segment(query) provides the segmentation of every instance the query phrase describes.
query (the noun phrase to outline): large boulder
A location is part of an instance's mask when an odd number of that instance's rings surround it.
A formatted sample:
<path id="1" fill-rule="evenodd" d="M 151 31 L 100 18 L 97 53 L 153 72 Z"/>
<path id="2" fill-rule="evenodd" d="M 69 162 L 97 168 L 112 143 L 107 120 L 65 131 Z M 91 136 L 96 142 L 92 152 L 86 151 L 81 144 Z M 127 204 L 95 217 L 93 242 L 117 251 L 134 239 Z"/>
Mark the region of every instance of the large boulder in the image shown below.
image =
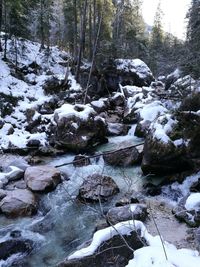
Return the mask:
<path id="1" fill-rule="evenodd" d="M 187 170 L 191 168 L 190 160 L 188 159 L 186 155 L 186 151 L 184 146 L 178 147 L 172 142 L 162 142 L 162 141 L 155 138 L 150 134 L 146 138 L 144 146 L 144 154 L 141 167 L 144 174 L 153 174 L 157 175 L 164 174 L 174 173 Z"/>
<path id="2" fill-rule="evenodd" d="M 64 104 L 62 107 L 56 110 L 54 115 L 54 119 L 56 123 L 55 132 L 55 141 L 57 146 L 75 151 L 76 152 L 85 150 L 99 143 L 102 143 L 108 140 L 105 137 L 107 130 L 107 126 L 104 120 L 96 115 L 97 115 L 93 108 L 87 105 L 76 105 Z"/>
<path id="3" fill-rule="evenodd" d="M 123 167 L 132 165 L 140 163 L 142 159 L 141 155 L 138 150 L 134 147 L 129 147 L 125 148 L 122 148 L 113 152 L 109 153 L 103 155 L 104 160 L 107 164 L 117 166 L 123 166 Z"/>
<path id="4" fill-rule="evenodd" d="M 115 207 L 110 209 L 107 214 L 107 219 L 108 223 L 115 224 L 119 222 L 120 222 L 133 219 L 134 220 L 139 220 L 143 221 L 146 219 L 147 215 L 147 206 L 143 204 L 129 204 L 131 205 L 127 205 L 119 207 Z"/>
<path id="5" fill-rule="evenodd" d="M 108 95 L 112 92 L 118 91 L 120 82 L 123 86 L 128 85 L 133 85 L 142 87 L 143 86 L 149 86 L 154 79 L 153 75 L 148 67 L 142 60 L 138 59 L 117 59 L 115 60 L 109 59 L 109 61 L 105 61 L 101 66 L 100 70 L 95 69 L 93 70 L 90 85 L 90 87 L 88 91 L 88 95 L 93 96 L 97 95 L 102 96 Z M 82 66 L 80 74 L 80 82 L 83 88 L 85 88 L 87 84 L 89 72 L 90 72 L 90 67 Z"/>
<path id="6" fill-rule="evenodd" d="M 118 74 L 120 77 L 120 82 L 124 85 L 130 85 L 141 86 L 146 86 L 150 85 L 154 78 L 152 73 L 148 66 L 141 60 L 139 59 L 116 59 L 115 62 Z"/>
<path id="7" fill-rule="evenodd" d="M 33 191 L 39 192 L 43 192 L 45 191 L 47 192 L 54 189 L 61 181 L 61 174 L 59 170 L 53 167 L 49 166 L 35 166 L 33 167 L 28 167 L 25 172 L 24 178 L 27 185 L 27 187 Z"/>
<path id="8" fill-rule="evenodd" d="M 115 182 L 111 177 L 107 176 L 103 176 L 99 174 L 94 174 L 92 175 L 87 177 L 84 181 L 79 190 L 79 193 L 78 198 L 84 201 L 88 202 L 92 202 L 105 201 L 110 197 L 111 197 L 119 192 L 119 188 Z"/>
<path id="9" fill-rule="evenodd" d="M 8 191 L 6 196 L 1 200 L 0 205 L 0 211 L 8 216 L 16 217 L 17 216 L 24 216 L 28 215 L 28 216 L 33 214 L 36 212 L 37 204 L 34 196 L 33 193 L 26 189 L 15 189 L 17 190 L 9 191 Z"/>
<path id="10" fill-rule="evenodd" d="M 150 130 L 145 140 L 144 149 L 144 154 L 142 162 L 142 170 L 144 174 L 166 174 L 179 172 L 191 169 L 192 165 L 190 158 L 187 156 L 187 152 L 186 145 L 183 139 L 176 139 L 173 137 L 174 129 L 176 128 L 177 122 L 171 115 L 167 114 L 158 117 L 150 126 Z"/>

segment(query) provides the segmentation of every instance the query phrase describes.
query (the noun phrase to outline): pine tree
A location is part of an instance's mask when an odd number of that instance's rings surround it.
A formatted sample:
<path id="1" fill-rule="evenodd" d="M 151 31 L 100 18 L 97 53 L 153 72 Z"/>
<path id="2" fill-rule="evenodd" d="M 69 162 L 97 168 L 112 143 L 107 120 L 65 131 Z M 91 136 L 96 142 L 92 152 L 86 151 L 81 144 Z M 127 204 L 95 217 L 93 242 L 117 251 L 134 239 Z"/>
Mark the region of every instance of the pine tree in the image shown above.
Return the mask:
<path id="1" fill-rule="evenodd" d="M 199 40 L 200 32 L 200 1 L 198 0 L 192 0 L 191 6 L 187 15 L 188 20 L 187 31 L 187 33 L 186 54 L 189 55 L 184 59 L 183 66 L 186 73 L 191 73 L 196 77 L 200 77 L 200 67 L 199 63 L 200 59 L 200 38 Z"/>
<path id="2" fill-rule="evenodd" d="M 161 8 L 161 2 L 159 1 L 156 12 L 154 19 L 154 24 L 152 29 L 151 40 L 151 47 L 156 50 L 158 51 L 158 50 L 162 49 L 163 37 L 164 37 L 163 35 L 162 22 L 163 12 Z"/>
<path id="3" fill-rule="evenodd" d="M 118 58 L 119 56 L 126 57 L 140 57 L 144 48 L 145 44 L 145 24 L 143 18 L 141 14 L 141 9 L 142 1 L 138 0 L 124 0 L 120 1 L 115 1 L 116 11 L 115 17 L 113 25 L 113 43 L 115 54 Z"/>

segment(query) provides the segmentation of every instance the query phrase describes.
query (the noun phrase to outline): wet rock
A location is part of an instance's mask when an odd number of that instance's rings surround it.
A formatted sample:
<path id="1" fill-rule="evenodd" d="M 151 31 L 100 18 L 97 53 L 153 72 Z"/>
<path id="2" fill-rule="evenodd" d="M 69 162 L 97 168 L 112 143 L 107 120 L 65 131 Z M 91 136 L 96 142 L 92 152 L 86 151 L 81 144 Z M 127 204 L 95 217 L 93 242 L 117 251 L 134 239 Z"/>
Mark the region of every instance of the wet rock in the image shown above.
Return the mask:
<path id="1" fill-rule="evenodd" d="M 90 159 L 89 157 L 82 155 L 77 155 L 74 157 L 73 164 L 75 167 L 80 167 L 87 166 L 91 164 Z"/>
<path id="2" fill-rule="evenodd" d="M 55 142 L 58 147 L 60 147 L 75 151 L 75 152 L 82 151 L 86 150 L 100 143 L 104 143 L 108 140 L 106 138 L 107 126 L 104 120 L 96 115 L 95 111 L 90 107 L 86 105 L 75 105 L 75 106 L 68 104 L 64 104 L 61 108 L 56 110 L 55 113 L 54 118 L 57 125 L 55 128 Z"/>
<path id="3" fill-rule="evenodd" d="M 61 181 L 61 175 L 59 170 L 53 167 L 49 166 L 36 166 L 34 167 L 28 167 L 25 172 L 24 178 L 27 185 L 32 191 L 41 192 L 53 190 Z"/>
<path id="4" fill-rule="evenodd" d="M 119 222 L 125 221 L 133 219 L 134 220 L 139 220 L 143 221 L 146 219 L 147 215 L 147 206 L 143 204 L 131 204 L 129 205 L 124 205 L 126 206 L 112 208 L 108 211 L 107 215 L 107 219 L 108 223 L 115 224 Z"/>
<path id="5" fill-rule="evenodd" d="M 58 267 L 86 267 L 90 266 L 107 267 L 123 267 L 127 265 L 129 260 L 133 258 L 133 253 L 130 249 L 129 250 L 125 244 L 123 239 L 119 236 L 114 236 L 109 240 L 105 242 L 103 242 L 94 255 L 86 257 L 80 259 L 68 260 L 67 259 L 59 264 L 58 263 Z M 137 232 L 133 231 L 129 235 L 125 235 L 123 236 L 127 243 L 132 245 L 131 246 L 133 250 L 135 250 L 140 248 L 144 246 L 145 242 L 144 243 L 142 239 Z"/>
<path id="6" fill-rule="evenodd" d="M 198 181 L 195 182 L 191 185 L 190 190 L 192 192 L 200 192 L 200 179 L 199 177 Z"/>
<path id="7" fill-rule="evenodd" d="M 11 256 L 15 254 L 20 253 L 27 254 L 31 252 L 33 248 L 33 241 L 26 239 L 10 239 L 0 243 L 0 260 L 5 260 L 9 258 Z"/>
<path id="8" fill-rule="evenodd" d="M 142 159 L 141 156 L 141 155 L 135 147 L 129 147 L 127 148 L 123 148 L 118 150 L 114 152 L 103 155 L 103 158 L 106 163 L 110 165 L 119 166 L 123 166 L 123 167 L 132 165 L 140 163 Z"/>
<path id="9" fill-rule="evenodd" d="M 7 196 L 2 199 L 0 203 L 0 208 L 2 213 L 6 214 L 8 216 L 13 217 L 31 215 L 35 213 L 36 212 L 37 204 L 34 196 L 33 193 L 28 190 L 17 189 L 13 191 L 7 191 Z"/>
<path id="10" fill-rule="evenodd" d="M 2 200 L 5 196 L 6 198 L 7 192 L 5 190 L 1 189 L 0 190 L 0 200 Z"/>
<path id="11" fill-rule="evenodd" d="M 161 187 L 159 185 L 155 185 L 151 183 L 146 183 L 143 187 L 145 190 L 147 195 L 153 196 L 160 195 L 162 190 L 161 191 Z"/>
<path id="12" fill-rule="evenodd" d="M 108 198 L 118 193 L 119 189 L 117 185 L 113 179 L 111 177 L 107 176 L 103 176 L 99 174 L 94 174 L 92 175 L 87 177 L 81 186 L 79 190 L 78 198 L 81 200 L 88 202 L 94 202 L 103 201 L 103 202 L 108 200 Z"/>
<path id="13" fill-rule="evenodd" d="M 14 238 L 18 238 L 21 237 L 22 234 L 20 230 L 13 230 L 12 232 L 11 230 L 10 237 Z"/>

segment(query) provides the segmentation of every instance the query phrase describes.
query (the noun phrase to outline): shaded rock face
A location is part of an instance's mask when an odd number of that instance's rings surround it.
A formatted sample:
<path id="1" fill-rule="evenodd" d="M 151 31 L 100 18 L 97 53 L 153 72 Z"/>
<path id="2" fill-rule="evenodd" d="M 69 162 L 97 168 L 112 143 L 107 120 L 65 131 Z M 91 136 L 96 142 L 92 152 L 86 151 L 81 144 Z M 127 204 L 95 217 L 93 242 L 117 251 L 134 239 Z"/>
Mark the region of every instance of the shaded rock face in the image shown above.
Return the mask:
<path id="1" fill-rule="evenodd" d="M 97 116 L 95 118 L 95 114 L 89 114 L 87 118 L 82 119 L 78 114 L 84 112 L 84 106 L 82 105 L 78 106 L 78 105 L 73 108 L 76 113 L 65 117 L 65 116 L 60 117 L 55 112 L 55 120 L 57 125 L 55 128 L 55 142 L 57 146 L 77 152 L 86 150 L 92 147 L 97 144 L 107 142 L 106 134 L 107 130 L 107 126 L 103 119 Z"/>
<path id="2" fill-rule="evenodd" d="M 165 174 L 174 173 L 187 170 L 191 168 L 191 164 L 188 158 L 187 158 L 185 149 L 182 147 L 177 147 L 172 143 L 171 142 L 167 143 L 163 143 L 154 138 L 150 135 L 146 138 L 144 146 L 144 154 L 141 167 L 144 174 L 150 174 L 148 173 L 157 174 Z"/>
<path id="3" fill-rule="evenodd" d="M 62 81 L 57 78 L 58 77 L 52 76 L 51 78 L 46 81 L 43 87 L 44 90 L 46 94 L 54 94 L 60 92 L 60 91 L 65 89 L 65 85 L 64 87 Z"/>
<path id="4" fill-rule="evenodd" d="M 1 243 L 0 244 L 0 260 L 5 260 L 14 254 L 20 253 L 24 253 L 26 254 L 30 253 L 33 248 L 33 241 L 26 239 L 22 239 L 16 238 L 18 239 L 10 239 L 5 241 Z"/>
<path id="5" fill-rule="evenodd" d="M 104 160 L 107 164 L 117 166 L 124 166 L 122 167 L 128 166 L 139 163 L 142 161 L 141 155 L 135 147 L 131 147 L 133 148 L 127 148 L 123 149 L 107 154 L 103 155 Z"/>
<path id="6" fill-rule="evenodd" d="M 17 189 L 13 191 L 8 191 L 6 196 L 1 200 L 0 205 L 1 212 L 10 217 L 24 216 L 28 216 L 33 214 L 36 212 L 37 204 L 34 196 L 33 193 L 26 189 Z"/>
<path id="7" fill-rule="evenodd" d="M 129 260 L 133 257 L 133 252 L 129 249 L 127 247 L 124 242 L 120 236 L 114 236 L 114 237 L 107 241 L 103 243 L 96 253 L 95 255 L 86 257 L 81 259 L 71 260 L 69 261 L 67 260 L 57 265 L 60 267 L 86 267 L 90 266 L 107 267 L 123 267 L 127 265 Z M 139 235 L 140 234 L 133 231 L 130 236 L 128 236 L 124 235 L 124 238 L 129 245 L 135 250 L 140 248 L 144 246 L 144 243 Z"/>
<path id="8" fill-rule="evenodd" d="M 150 121 L 144 121 L 146 122 L 141 123 L 143 122 L 139 122 L 136 127 L 135 132 L 134 134 L 136 134 L 134 135 L 140 138 L 144 138 L 147 134 L 151 123 Z"/>
<path id="9" fill-rule="evenodd" d="M 34 167 L 28 167 L 25 172 L 24 178 L 27 185 L 29 189 L 30 189 L 33 191 L 40 192 L 53 190 L 61 181 L 61 176 L 60 171 L 53 167 L 49 166 L 36 166 Z"/>
<path id="10" fill-rule="evenodd" d="M 154 78 L 150 70 L 145 63 L 140 60 L 136 59 L 127 59 L 123 60 L 121 59 L 111 60 L 102 64 L 101 70 L 94 70 L 92 74 L 91 85 L 88 92 L 90 96 L 96 96 L 94 95 L 104 96 L 119 89 L 119 84 L 120 82 L 123 86 L 126 85 L 147 86 L 150 85 Z M 87 81 L 88 79 L 89 69 L 83 68 L 82 67 L 80 77 L 80 82 L 83 88 L 86 87 Z"/>
<path id="11" fill-rule="evenodd" d="M 147 206 L 143 204 L 132 204 L 128 205 L 124 205 L 126 206 L 112 208 L 108 211 L 107 216 L 108 223 L 115 224 L 119 222 L 125 221 L 133 219 L 134 220 L 139 220 L 143 221 L 146 219 L 147 215 Z"/>
<path id="12" fill-rule="evenodd" d="M 87 177 L 81 186 L 79 190 L 78 198 L 83 201 L 90 202 L 107 201 L 108 198 L 118 193 L 119 189 L 117 185 L 113 179 L 111 177 L 107 176 L 103 176 L 99 174 L 94 174 L 92 175 Z"/>

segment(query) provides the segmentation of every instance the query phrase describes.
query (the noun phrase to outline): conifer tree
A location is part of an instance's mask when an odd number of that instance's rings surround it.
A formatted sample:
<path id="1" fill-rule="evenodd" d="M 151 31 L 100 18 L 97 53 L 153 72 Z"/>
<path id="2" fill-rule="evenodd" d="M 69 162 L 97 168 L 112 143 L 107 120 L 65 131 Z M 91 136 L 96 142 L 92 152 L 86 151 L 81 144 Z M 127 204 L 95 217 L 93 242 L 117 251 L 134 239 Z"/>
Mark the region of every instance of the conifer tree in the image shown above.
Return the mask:
<path id="1" fill-rule="evenodd" d="M 200 32 L 200 0 L 192 0 L 191 6 L 189 10 L 187 15 L 188 21 L 187 30 L 187 34 L 186 51 L 185 55 L 183 62 L 183 66 L 186 73 L 191 73 L 196 77 L 200 77 L 200 63 L 199 65 L 200 57 L 200 38 L 199 40 Z"/>

